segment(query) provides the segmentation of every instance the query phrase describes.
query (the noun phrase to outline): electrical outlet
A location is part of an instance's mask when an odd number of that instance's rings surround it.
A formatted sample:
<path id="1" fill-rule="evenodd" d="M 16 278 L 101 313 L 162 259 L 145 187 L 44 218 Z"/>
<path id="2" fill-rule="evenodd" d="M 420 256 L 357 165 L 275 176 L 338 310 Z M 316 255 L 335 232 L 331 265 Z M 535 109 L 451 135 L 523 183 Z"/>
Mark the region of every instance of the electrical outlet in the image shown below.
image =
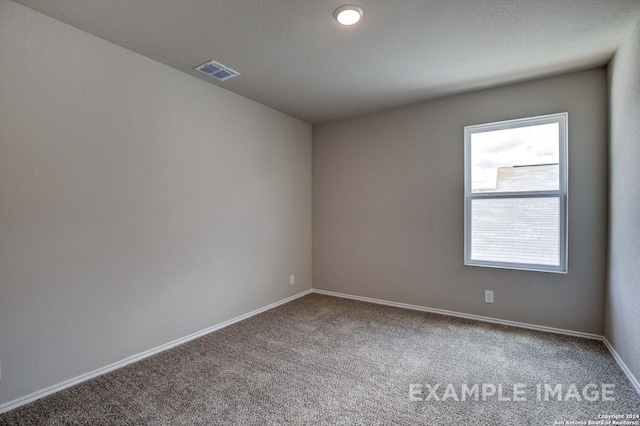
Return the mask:
<path id="1" fill-rule="evenodd" d="M 494 292 L 489 290 L 485 290 L 485 303 L 494 303 Z"/>
<path id="2" fill-rule="evenodd" d="M 295 275 L 290 275 L 289 285 L 290 283 L 290 285 L 294 285 L 295 283 Z"/>

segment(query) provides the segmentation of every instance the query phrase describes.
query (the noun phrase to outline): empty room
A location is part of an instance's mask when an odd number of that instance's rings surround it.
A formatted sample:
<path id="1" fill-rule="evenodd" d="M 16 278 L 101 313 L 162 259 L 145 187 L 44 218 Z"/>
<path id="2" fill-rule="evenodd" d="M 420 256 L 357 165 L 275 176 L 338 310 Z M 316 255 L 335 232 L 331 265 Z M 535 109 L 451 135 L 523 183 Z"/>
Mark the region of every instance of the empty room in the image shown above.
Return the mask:
<path id="1" fill-rule="evenodd" d="M 437 425 L 640 425 L 640 0 L 115 0 L 0 0 L 0 425 Z"/>

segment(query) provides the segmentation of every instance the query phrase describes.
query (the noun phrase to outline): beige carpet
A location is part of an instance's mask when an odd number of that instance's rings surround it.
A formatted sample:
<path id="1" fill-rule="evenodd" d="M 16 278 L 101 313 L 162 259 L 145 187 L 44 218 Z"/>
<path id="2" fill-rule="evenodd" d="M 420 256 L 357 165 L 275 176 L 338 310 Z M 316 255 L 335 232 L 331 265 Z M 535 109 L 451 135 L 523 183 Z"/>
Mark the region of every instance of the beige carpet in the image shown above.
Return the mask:
<path id="1" fill-rule="evenodd" d="M 157 425 L 192 424 L 228 425 L 303 424 L 368 424 L 391 425 L 419 424 L 498 425 L 552 424 L 556 421 L 595 420 L 608 415 L 640 414 L 640 399 L 601 342 L 501 326 L 312 294 L 204 337 L 55 394 L 0 416 L 1 425 L 25 424 Z M 611 384 L 614 401 L 585 401 L 584 394 L 593 399 L 595 387 L 601 390 L 601 384 Z M 503 387 L 503 398 L 512 398 L 515 383 L 526 401 L 503 401 L 491 394 L 491 386 Z M 446 400 L 411 401 L 409 396 L 412 383 L 423 387 L 414 387 L 414 397 L 425 399 L 432 387 L 437 399 L 443 399 L 450 383 Z M 562 386 L 559 402 L 556 394 L 544 401 L 544 384 Z M 471 392 L 462 402 L 463 384 L 473 391 L 473 384 L 479 384 L 478 401 Z M 543 385 L 540 399 L 536 394 L 537 384 Z M 576 399 L 571 384 L 580 394 L 580 402 Z M 486 401 L 482 401 L 482 383 L 485 387 Z"/>

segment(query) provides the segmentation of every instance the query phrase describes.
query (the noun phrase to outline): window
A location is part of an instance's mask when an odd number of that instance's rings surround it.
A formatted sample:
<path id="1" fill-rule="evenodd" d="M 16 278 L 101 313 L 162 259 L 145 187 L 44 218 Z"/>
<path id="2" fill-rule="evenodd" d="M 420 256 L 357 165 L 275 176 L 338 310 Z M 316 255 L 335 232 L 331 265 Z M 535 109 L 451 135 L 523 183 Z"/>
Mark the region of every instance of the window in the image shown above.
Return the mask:
<path id="1" fill-rule="evenodd" d="M 465 127 L 465 265 L 567 273 L 567 113 L 550 115 Z"/>

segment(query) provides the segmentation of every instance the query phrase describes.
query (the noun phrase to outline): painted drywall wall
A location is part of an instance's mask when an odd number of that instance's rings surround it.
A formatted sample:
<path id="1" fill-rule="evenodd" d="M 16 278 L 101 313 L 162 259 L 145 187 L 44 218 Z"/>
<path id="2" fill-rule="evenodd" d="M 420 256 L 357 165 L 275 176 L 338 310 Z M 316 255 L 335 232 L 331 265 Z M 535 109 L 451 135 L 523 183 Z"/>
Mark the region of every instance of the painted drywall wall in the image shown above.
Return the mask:
<path id="1" fill-rule="evenodd" d="M 607 162 L 607 70 L 600 68 L 536 81 L 451 97 L 361 117 L 313 126 L 313 274 L 314 288 L 380 299 L 602 335 L 606 270 Z M 568 274 L 561 274 L 463 266 L 464 224 L 464 126 L 561 112 L 569 113 L 569 247 Z M 484 304 L 485 289 L 495 291 L 495 304 Z"/>
<path id="2" fill-rule="evenodd" d="M 610 180 L 608 280 L 606 306 L 605 335 L 636 378 L 640 378 L 640 284 L 640 104 L 640 20 L 616 54 L 609 66 L 610 94 Z"/>
<path id="3" fill-rule="evenodd" d="M 87 34 L 14 3 L 2 0 L 0 6 L 0 313 L 1 404 L 275 302 L 311 287 L 311 127 L 307 124 Z M 289 286 L 289 274 L 296 274 L 296 285 Z"/>

